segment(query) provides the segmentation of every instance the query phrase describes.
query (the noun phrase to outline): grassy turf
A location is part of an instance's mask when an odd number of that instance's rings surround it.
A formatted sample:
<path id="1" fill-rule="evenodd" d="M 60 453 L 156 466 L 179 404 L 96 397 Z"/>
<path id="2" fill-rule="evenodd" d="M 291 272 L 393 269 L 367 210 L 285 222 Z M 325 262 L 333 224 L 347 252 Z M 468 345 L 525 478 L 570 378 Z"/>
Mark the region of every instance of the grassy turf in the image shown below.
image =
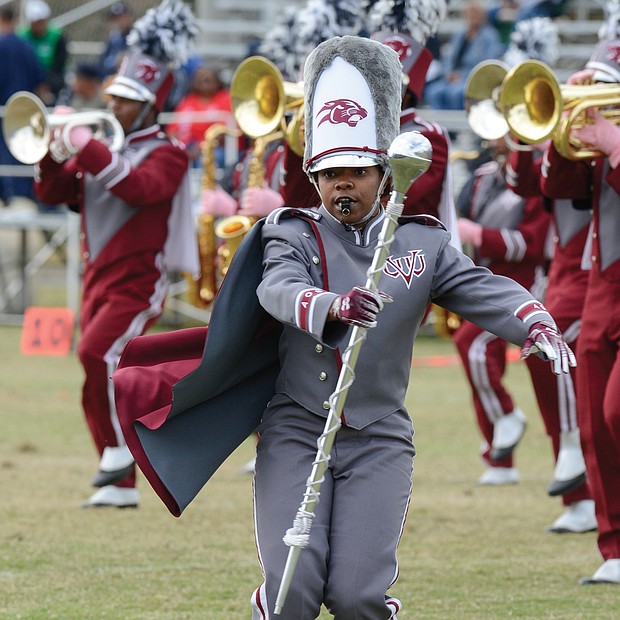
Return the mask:
<path id="1" fill-rule="evenodd" d="M 75 355 L 60 358 L 24 357 L 19 354 L 19 327 L 0 327 L 0 353 L 2 360 L 0 426 L 0 619 L 109 619 L 154 620 L 175 619 L 231 620 L 249 618 L 248 598 L 260 580 L 252 529 L 251 477 L 238 472 L 253 453 L 253 440 L 248 440 L 230 458 L 178 520 L 172 517 L 142 478 L 138 481 L 143 498 L 139 510 L 80 510 L 79 505 L 92 491 L 88 484 L 98 463 L 80 411 L 79 394 L 82 372 Z M 477 455 L 479 439 L 462 370 L 458 365 L 413 368 L 408 404 L 416 429 L 417 458 L 412 503 L 399 555 L 401 575 L 392 593 L 403 601 L 402 619 L 430 620 L 543 619 L 616 619 L 620 617 L 620 588 L 609 586 L 579 587 L 578 578 L 591 575 L 600 563 L 595 534 L 557 536 L 543 531 L 561 512 L 560 502 L 545 495 L 552 472 L 551 451 L 535 406 L 525 365 L 515 362 L 509 366 L 507 382 L 530 422 L 516 460 L 523 482 L 513 487 L 485 488 L 473 485 L 482 468 Z M 455 354 L 451 342 L 423 337 L 415 348 L 417 357 Z"/>

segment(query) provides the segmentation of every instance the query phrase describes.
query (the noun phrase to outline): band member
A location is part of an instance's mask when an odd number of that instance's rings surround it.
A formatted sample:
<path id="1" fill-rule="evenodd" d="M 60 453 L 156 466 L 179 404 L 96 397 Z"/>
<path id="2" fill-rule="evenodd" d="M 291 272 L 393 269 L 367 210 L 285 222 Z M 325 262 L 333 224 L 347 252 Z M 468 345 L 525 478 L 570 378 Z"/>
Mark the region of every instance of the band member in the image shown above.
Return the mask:
<path id="1" fill-rule="evenodd" d="M 617 311 L 620 292 L 620 170 L 620 129 L 600 113 L 588 108 L 589 124 L 581 128 L 570 128 L 571 136 L 599 156 L 587 156 L 574 161 L 560 155 L 554 144 L 550 146 L 543 164 L 542 190 L 552 198 L 582 201 L 593 209 L 593 226 L 586 248 L 590 271 L 577 350 L 579 361 L 577 374 L 578 418 L 589 486 L 594 500 L 598 532 L 598 546 L 604 561 L 591 578 L 582 580 L 582 584 L 603 583 L 620 584 L 620 497 L 617 491 L 620 484 L 620 393 L 618 380 L 620 369 L 620 318 Z M 620 33 L 617 29 L 618 13 L 609 15 L 605 31 L 584 71 L 572 76 L 571 83 L 602 82 L 620 84 L 620 73 L 617 62 L 617 51 L 620 45 Z"/>
<path id="2" fill-rule="evenodd" d="M 421 101 L 426 81 L 426 76 L 433 59 L 431 52 L 425 45 L 427 40 L 435 34 L 446 14 L 446 3 L 442 0 L 394 0 L 390 2 L 380 2 L 373 5 L 369 15 L 370 26 L 380 28 L 371 35 L 371 39 L 377 40 L 391 47 L 398 53 L 403 67 L 402 109 L 400 122 L 401 132 L 418 131 L 430 141 L 433 151 L 433 165 L 418 181 L 416 195 L 407 197 L 404 211 L 406 215 L 429 214 L 441 220 L 452 234 L 452 242 L 456 247 L 460 247 L 456 222 L 456 214 L 452 190 L 452 175 L 449 157 L 450 141 L 447 129 L 435 122 L 426 121 L 416 109 Z"/>
<path id="3" fill-rule="evenodd" d="M 547 530 L 558 533 L 579 533 L 596 529 L 595 507 L 586 482 L 585 463 L 582 453 L 577 415 L 576 370 L 572 369 L 570 374 L 554 377 L 541 368 L 537 358 L 531 356 L 526 361 L 546 431 L 550 438 L 555 461 L 553 480 L 548 490 L 550 496 L 560 496 L 566 509 Z M 590 210 L 573 208 L 572 200 L 545 200 L 545 207 L 552 210 L 553 244 L 544 301 L 571 348 L 576 351 L 589 272 L 582 268 L 582 258 L 591 220 Z M 542 155 L 531 150 L 511 150 L 506 176 L 508 185 L 518 194 L 525 197 L 540 195 Z"/>
<path id="4" fill-rule="evenodd" d="M 567 372 L 574 359 L 545 308 L 518 284 L 478 266 L 448 242 L 450 235 L 436 219 L 411 215 L 397 228 L 381 273 L 380 292 L 364 285 L 386 216 L 383 205 L 390 182 L 388 148 L 398 134 L 401 69 L 397 54 L 385 45 L 364 38 L 345 36 L 324 41 L 308 58 L 304 72 L 306 135 L 304 167 L 323 200 L 318 210 L 279 209 L 253 227 L 238 250 L 214 304 L 203 356 L 197 366 L 194 358 L 204 340 L 204 332 L 168 335 L 136 337 L 128 346 L 114 378 L 123 429 L 142 469 L 173 514 L 180 514 L 227 454 L 258 425 L 259 434 L 254 490 L 257 546 L 265 580 L 252 597 L 253 618 L 273 618 L 277 593 L 288 553 L 281 539 L 292 523 L 311 471 L 352 325 L 367 329 L 367 343 L 359 351 L 355 372 L 317 504 L 313 530 L 302 552 L 279 618 L 299 620 L 317 618 L 323 603 L 336 618 L 352 618 L 360 609 L 367 618 L 394 618 L 402 605 L 388 591 L 398 573 L 396 554 L 412 487 L 413 431 L 411 419 L 404 406 L 415 336 L 431 300 L 522 346 L 524 357 L 536 351 L 553 362 L 554 372 Z M 244 314 L 238 330 L 230 330 L 231 312 Z M 338 111 L 355 109 L 355 117 Z M 171 388 L 174 376 L 182 380 Z"/>
<path id="5" fill-rule="evenodd" d="M 136 23 L 130 42 L 132 49 L 106 92 L 111 98 L 109 108 L 119 122 L 124 134 L 121 149 L 113 153 L 108 144 L 92 139 L 92 132 L 87 127 L 74 127 L 66 141 L 61 136 L 52 142 L 49 153 L 40 163 L 36 183 L 37 196 L 46 203 L 66 203 L 82 214 L 84 273 L 78 354 L 85 373 L 82 402 L 87 424 L 101 461 L 92 485 L 100 488 L 83 506 L 135 507 L 139 502 L 133 457 L 127 448 L 118 420 L 110 377 L 128 340 L 145 332 L 161 314 L 167 290 L 167 270 L 198 271 L 198 255 L 190 203 L 187 154 L 181 146 L 170 141 L 156 122 L 172 84 L 171 61 L 177 60 L 160 49 L 161 28 L 166 28 L 166 20 L 153 20 L 151 13 Z M 168 51 L 182 54 L 183 35 L 195 32 L 191 12 L 179 0 L 167 0 L 156 10 L 173 14 L 178 46 Z"/>
<path id="6" fill-rule="evenodd" d="M 505 172 L 509 147 L 501 137 L 491 142 L 492 161 L 482 165 L 473 174 L 459 196 L 459 211 L 462 216 L 458 222 L 461 240 L 472 249 L 475 262 L 488 268 L 494 273 L 510 278 L 532 291 L 544 262 L 544 249 L 549 227 L 549 217 L 544 209 L 541 195 L 523 199 L 506 186 Z M 454 342 L 461 357 L 472 392 L 473 402 L 480 431 L 484 441 L 480 452 L 487 469 L 478 480 L 478 484 L 487 485 L 511 484 L 519 481 L 518 472 L 513 462 L 513 452 L 525 432 L 526 418 L 503 383 L 506 364 L 507 343 L 482 327 L 464 320 L 454 335 Z"/>

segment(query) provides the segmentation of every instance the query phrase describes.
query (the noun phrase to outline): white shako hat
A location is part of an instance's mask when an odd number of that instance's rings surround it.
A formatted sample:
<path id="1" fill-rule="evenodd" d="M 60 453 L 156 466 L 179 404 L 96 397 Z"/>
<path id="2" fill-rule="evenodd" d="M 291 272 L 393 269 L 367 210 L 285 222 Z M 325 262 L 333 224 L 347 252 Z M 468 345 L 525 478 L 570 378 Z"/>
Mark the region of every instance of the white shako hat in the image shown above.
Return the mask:
<path id="1" fill-rule="evenodd" d="M 397 52 L 382 43 L 357 36 L 332 37 L 317 46 L 306 60 L 304 71 L 305 144 L 304 169 L 308 175 L 328 167 L 359 167 L 381 165 L 385 170 L 388 166 L 387 151 L 394 138 L 399 134 L 402 68 Z"/>
<path id="2" fill-rule="evenodd" d="M 149 9 L 143 17 L 136 21 L 126 39 L 130 51 L 124 58 L 118 72 L 105 90 L 105 94 L 145 102 L 154 106 L 157 111 L 162 110 L 174 82 L 173 70 L 188 60 L 190 44 L 198 32 L 195 18 L 189 6 L 180 0 L 163 0 L 159 7 Z"/>
<path id="3" fill-rule="evenodd" d="M 370 38 L 384 43 L 396 51 L 403 66 L 403 92 L 408 89 L 415 95 L 417 102 L 421 102 L 426 81 L 427 72 L 433 60 L 432 52 L 425 46 L 428 39 L 435 35 L 447 13 L 447 0 L 378 0 L 369 8 L 368 23 L 372 32 Z"/>
<path id="4" fill-rule="evenodd" d="M 599 41 L 590 59 L 586 64 L 586 68 L 595 70 L 593 77 L 594 81 L 614 83 L 620 83 L 620 0 L 611 0 L 606 3 L 605 9 L 606 17 L 599 31 Z"/>

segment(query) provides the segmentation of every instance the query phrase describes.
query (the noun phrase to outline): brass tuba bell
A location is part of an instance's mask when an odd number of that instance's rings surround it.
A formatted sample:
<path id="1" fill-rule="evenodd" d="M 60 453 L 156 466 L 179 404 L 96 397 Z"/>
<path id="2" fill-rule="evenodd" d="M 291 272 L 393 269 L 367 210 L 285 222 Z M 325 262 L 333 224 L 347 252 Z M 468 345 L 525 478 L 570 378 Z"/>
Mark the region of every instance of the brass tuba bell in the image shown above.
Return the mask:
<path id="1" fill-rule="evenodd" d="M 504 79 L 508 72 L 508 66 L 503 62 L 496 60 L 486 60 L 475 66 L 470 73 L 467 79 L 464 92 L 465 108 L 469 125 L 477 136 L 486 140 L 495 140 L 504 137 L 508 132 L 508 125 L 499 107 L 500 93 Z"/>
<path id="2" fill-rule="evenodd" d="M 10 97 L 6 105 L 3 126 L 4 139 L 11 154 L 20 162 L 26 164 L 34 164 L 40 161 L 48 152 L 53 135 L 53 131 L 58 128 L 61 132 L 61 138 L 65 145 L 70 146 L 69 135 L 72 128 L 79 126 L 90 126 L 94 128 L 94 137 L 101 140 L 110 134 L 112 138 L 111 150 L 118 151 L 122 147 L 125 137 L 123 129 L 114 115 L 104 110 L 85 111 L 68 114 L 49 114 L 44 104 L 39 98 L 27 91 L 19 91 Z"/>
<path id="3" fill-rule="evenodd" d="M 233 113 L 240 129 L 251 138 L 263 137 L 282 128 L 292 151 L 303 156 L 303 82 L 285 82 L 280 71 L 272 62 L 262 56 L 253 56 L 242 61 L 236 70 L 231 81 L 230 90 Z M 284 113 L 294 109 L 295 113 L 289 127 L 285 127 Z"/>

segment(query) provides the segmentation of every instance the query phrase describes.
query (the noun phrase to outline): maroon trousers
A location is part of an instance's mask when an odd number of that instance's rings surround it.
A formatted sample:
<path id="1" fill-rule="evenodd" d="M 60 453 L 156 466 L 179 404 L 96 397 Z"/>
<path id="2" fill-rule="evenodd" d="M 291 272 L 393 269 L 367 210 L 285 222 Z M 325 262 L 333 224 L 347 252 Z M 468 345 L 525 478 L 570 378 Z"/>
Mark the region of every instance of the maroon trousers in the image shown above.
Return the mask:
<path id="1" fill-rule="evenodd" d="M 513 467 L 513 457 L 511 456 L 501 461 L 491 461 L 489 454 L 493 436 L 493 429 L 495 421 L 514 410 L 513 400 L 502 381 L 506 368 L 506 360 L 507 342 L 496 336 L 467 321 L 463 321 L 453 337 L 472 390 L 473 403 L 479 428 L 486 444 L 482 451 L 482 458 L 490 465 L 496 467 Z"/>
<path id="2" fill-rule="evenodd" d="M 159 279 L 155 282 L 152 274 L 136 274 L 129 287 L 110 288 L 95 278 L 86 278 L 80 315 L 81 335 L 77 350 L 78 356 L 85 372 L 82 394 L 82 404 L 86 421 L 96 448 L 100 456 L 106 446 L 113 447 L 125 445 L 114 402 L 113 384 L 110 378 L 118 363 L 121 353 L 130 338 L 143 334 L 161 314 L 167 288 L 164 273 L 160 274 Z M 116 486 L 135 487 L 135 471 Z"/>
<path id="3" fill-rule="evenodd" d="M 546 431 L 551 441 L 555 463 L 558 457 L 560 438 L 560 433 L 577 429 L 579 425 L 578 419 L 577 368 L 571 368 L 570 374 L 556 376 L 551 370 L 549 364 L 532 354 L 526 361 L 539 408 Z M 575 264 L 575 260 L 557 254 L 558 248 L 549 273 L 549 284 L 545 297 L 545 305 L 571 348 L 576 351 L 588 281 L 588 272 L 581 270 L 579 263 Z M 578 501 L 591 498 L 587 483 L 561 497 L 565 506 Z"/>
<path id="4" fill-rule="evenodd" d="M 598 526 L 598 545 L 604 560 L 620 558 L 620 280 L 603 277 L 597 263 L 593 263 L 584 309 L 582 325 L 577 352 L 578 405 L 582 444 L 590 488 L 595 503 Z"/>

